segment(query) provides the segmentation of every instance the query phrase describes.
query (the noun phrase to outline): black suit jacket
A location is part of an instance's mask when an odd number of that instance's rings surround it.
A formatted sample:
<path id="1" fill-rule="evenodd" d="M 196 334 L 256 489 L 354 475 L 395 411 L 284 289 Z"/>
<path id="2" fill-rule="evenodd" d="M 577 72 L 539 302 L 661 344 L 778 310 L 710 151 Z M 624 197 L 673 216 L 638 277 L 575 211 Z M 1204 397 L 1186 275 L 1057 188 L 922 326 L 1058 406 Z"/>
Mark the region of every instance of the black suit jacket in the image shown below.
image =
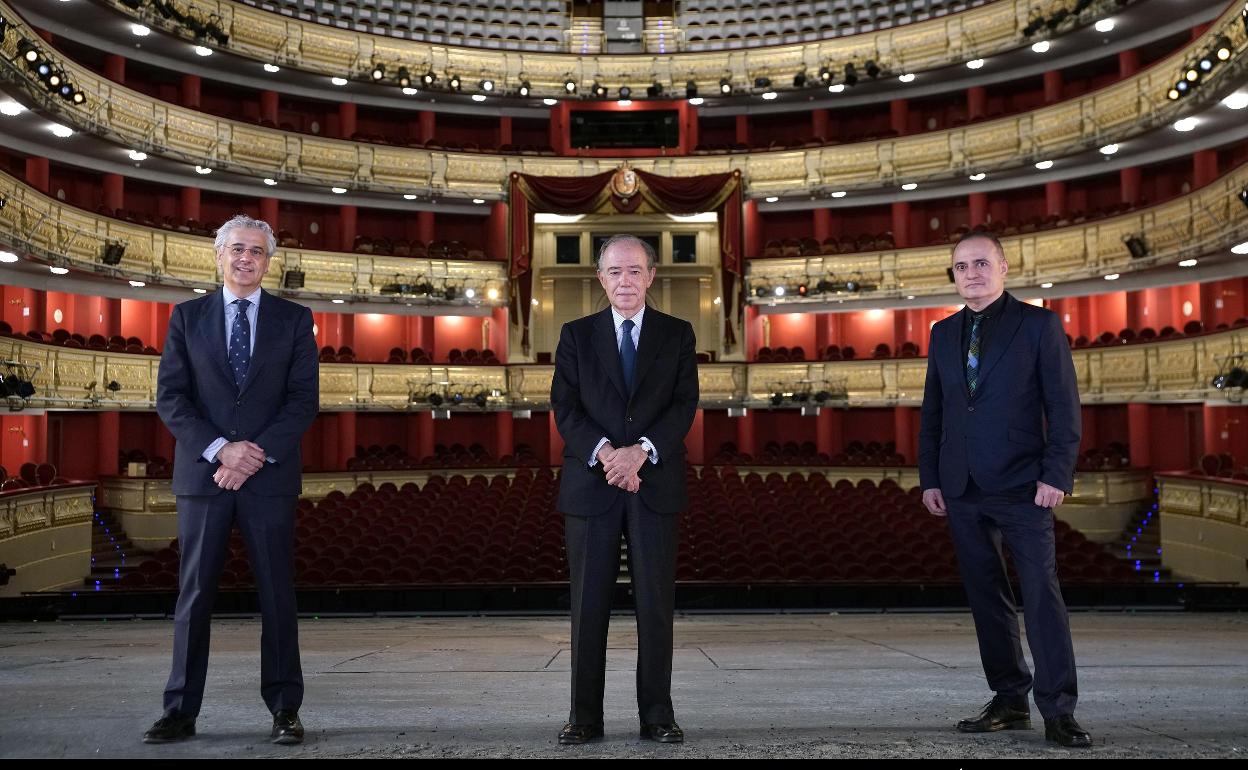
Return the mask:
<path id="1" fill-rule="evenodd" d="M 301 494 L 301 439 L 319 411 L 319 370 L 312 315 L 308 308 L 264 292 L 259 304 L 256 335 L 248 375 L 240 392 L 227 362 L 223 292 L 219 291 L 175 306 L 158 373 L 157 412 L 176 440 L 172 490 L 175 495 L 211 495 L 223 491 L 211 480 L 219 463 L 207 463 L 201 454 L 219 436 L 231 441 L 249 440 L 261 446 L 272 460 L 246 481 L 242 489 L 264 496 Z"/>
<path id="2" fill-rule="evenodd" d="M 1077 382 L 1070 350 L 1057 313 L 1022 302 L 1008 295 L 980 368 L 979 385 L 973 399 L 967 387 L 961 348 L 962 312 L 936 323 L 931 332 L 919 440 L 920 483 L 923 490 L 939 487 L 945 497 L 958 497 L 965 492 L 968 477 L 986 492 L 1001 492 L 1039 481 L 1071 493 L 1081 432 L 1081 417 Z"/>
<path id="3" fill-rule="evenodd" d="M 591 453 L 604 435 L 617 447 L 636 444 L 643 435 L 654 444 L 660 461 L 656 464 L 646 461 L 639 472 L 642 483 L 638 494 L 647 507 L 659 513 L 677 513 L 686 506 L 684 438 L 692 425 L 699 399 L 694 333 L 691 324 L 647 306 L 641 326 L 633 391 L 627 393 L 610 309 L 564 324 L 558 344 L 551 397 L 557 427 L 565 443 L 558 509 L 567 514 L 590 517 L 607 511 L 626 491 L 608 484 L 601 463 L 588 467 Z"/>

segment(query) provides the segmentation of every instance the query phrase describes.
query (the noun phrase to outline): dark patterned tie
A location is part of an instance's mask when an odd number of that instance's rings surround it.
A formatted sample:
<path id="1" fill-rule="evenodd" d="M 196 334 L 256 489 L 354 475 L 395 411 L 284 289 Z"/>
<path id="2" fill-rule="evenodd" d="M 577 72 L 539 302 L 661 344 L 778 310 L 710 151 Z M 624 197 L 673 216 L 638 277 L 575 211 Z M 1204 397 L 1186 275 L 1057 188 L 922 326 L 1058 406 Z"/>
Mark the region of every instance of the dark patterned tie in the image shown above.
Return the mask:
<path id="1" fill-rule="evenodd" d="M 977 390 L 980 360 L 980 347 L 981 343 L 980 328 L 983 315 L 972 315 L 972 324 L 966 364 L 966 374 L 969 391 L 973 396 Z"/>
<path id="2" fill-rule="evenodd" d="M 251 351 L 251 331 L 247 311 L 251 303 L 248 299 L 236 299 L 231 303 L 237 306 L 236 314 L 232 324 L 229 345 L 229 362 L 234 375 L 236 386 L 241 389 L 245 381 L 249 367 Z"/>
<path id="3" fill-rule="evenodd" d="M 620 350 L 621 361 L 627 391 L 632 391 L 635 372 L 636 356 L 636 348 L 632 336 L 632 331 L 635 325 L 631 319 L 622 323 L 623 335 Z"/>

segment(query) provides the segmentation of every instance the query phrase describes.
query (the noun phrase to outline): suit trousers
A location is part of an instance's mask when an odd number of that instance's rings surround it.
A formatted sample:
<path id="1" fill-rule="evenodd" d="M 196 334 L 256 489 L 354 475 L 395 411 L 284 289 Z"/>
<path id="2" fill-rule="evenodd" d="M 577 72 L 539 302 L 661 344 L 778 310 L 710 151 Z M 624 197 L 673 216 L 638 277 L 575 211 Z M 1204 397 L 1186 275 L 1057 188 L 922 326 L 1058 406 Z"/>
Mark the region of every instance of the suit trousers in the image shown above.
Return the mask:
<path id="1" fill-rule="evenodd" d="M 295 496 L 268 497 L 251 494 L 244 489 L 212 495 L 179 495 L 177 499 L 180 558 L 180 590 L 175 613 L 172 669 L 164 693 L 164 710 L 175 709 L 194 718 L 202 704 L 209 655 L 211 615 L 223 566 L 228 555 L 232 525 L 237 522 L 255 575 L 262 615 L 261 663 L 261 696 L 271 712 L 300 708 L 303 695 L 303 679 L 300 665 L 293 567 Z"/>
<path id="2" fill-rule="evenodd" d="M 572 677 L 570 722 L 578 724 L 602 724 L 608 627 L 619 572 L 621 535 L 627 539 L 629 568 L 635 605 L 638 645 L 636 680 L 638 711 L 641 723 L 674 723 L 671 689 L 675 569 L 678 540 L 678 515 L 653 513 L 636 494 L 625 493 L 611 509 L 596 516 L 585 517 L 565 515 L 565 532 L 571 584 L 572 650 Z"/>
<path id="3" fill-rule="evenodd" d="M 1001 547 L 1003 540 L 1010 550 L 1021 588 L 1028 644 L 1035 664 L 1034 695 L 1037 707 L 1045 719 L 1074 713 L 1077 697 L 1076 669 L 1067 613 L 1056 572 L 1055 543 L 1052 511 L 1034 505 L 1035 486 L 1000 495 L 984 492 L 968 481 L 968 490 L 962 497 L 947 499 L 949 527 L 973 615 L 983 667 L 991 690 L 1016 703 L 1024 703 L 1034 683 L 1022 653 L 1015 598 L 1006 574 Z"/>

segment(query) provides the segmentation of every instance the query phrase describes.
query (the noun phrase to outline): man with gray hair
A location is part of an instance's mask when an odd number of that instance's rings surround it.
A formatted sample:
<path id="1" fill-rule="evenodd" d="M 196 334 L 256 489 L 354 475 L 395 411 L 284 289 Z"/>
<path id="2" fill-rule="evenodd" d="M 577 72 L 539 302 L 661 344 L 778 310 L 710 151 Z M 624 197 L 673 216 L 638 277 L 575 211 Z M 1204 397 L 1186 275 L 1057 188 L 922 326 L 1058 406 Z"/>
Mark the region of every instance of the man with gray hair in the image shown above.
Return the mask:
<path id="1" fill-rule="evenodd" d="M 261 287 L 277 245 L 269 224 L 239 214 L 220 228 L 215 239 L 217 265 L 223 276 L 223 289 L 174 307 L 158 373 L 157 412 L 176 440 L 172 490 L 176 498 L 180 555 L 180 590 L 175 614 L 172 669 L 164 693 L 164 715 L 143 735 L 146 743 L 174 742 L 193 736 L 206 680 L 211 615 L 233 525 L 239 526 L 256 580 L 262 613 L 261 694 L 274 719 L 270 739 L 279 744 L 300 743 L 305 732 L 298 715 L 304 691 L 299 657 L 293 567 L 295 505 L 301 490 L 301 439 L 319 411 L 318 362 L 310 309 L 267 293 Z"/>
<path id="2" fill-rule="evenodd" d="M 663 743 L 681 743 L 685 735 L 675 721 L 671 696 L 674 592 L 679 513 L 686 505 L 684 439 L 695 417 L 699 396 L 693 326 L 645 305 L 646 293 L 656 275 L 654 249 L 636 236 L 618 235 L 605 242 L 599 252 L 597 274 L 610 306 L 607 310 L 564 324 L 557 349 L 551 399 L 557 427 L 565 443 L 557 509 L 564 514 L 571 585 L 572 696 L 569 720 L 557 738 L 561 744 L 582 744 L 603 738 L 603 703 L 608 625 L 619 570 L 621 535 L 627 538 L 630 576 L 636 608 L 638 642 L 637 697 L 641 738 Z"/>

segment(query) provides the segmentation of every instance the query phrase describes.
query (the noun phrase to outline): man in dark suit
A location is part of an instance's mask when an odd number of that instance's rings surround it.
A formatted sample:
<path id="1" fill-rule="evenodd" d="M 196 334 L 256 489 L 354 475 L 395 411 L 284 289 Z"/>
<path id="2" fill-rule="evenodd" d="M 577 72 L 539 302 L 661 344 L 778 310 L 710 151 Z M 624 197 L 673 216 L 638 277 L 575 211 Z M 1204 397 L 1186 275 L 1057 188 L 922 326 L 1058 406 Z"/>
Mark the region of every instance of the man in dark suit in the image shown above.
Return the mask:
<path id="1" fill-rule="evenodd" d="M 947 518 L 975 623 L 983 667 L 994 696 L 978 717 L 960 721 L 959 732 L 1031 729 L 1028 696 L 1034 680 L 1023 658 L 1014 599 L 1001 553 L 1002 539 L 1009 546 L 1022 589 L 1028 642 L 1035 662 L 1034 697 L 1045 723 L 1046 738 L 1064 746 L 1090 747 L 1092 738 L 1074 719 L 1077 691 L 1075 664 L 1067 613 L 1057 578 L 1052 511 L 1073 488 L 1074 468 L 1080 440 L 1080 405 L 1075 371 L 1061 322 L 1055 313 L 1019 301 L 1003 290 L 1008 267 L 1000 242 L 990 234 L 975 231 L 961 239 L 953 251 L 953 277 L 965 309 L 936 324 L 931 331 L 919 443 L 919 470 L 924 504 L 932 514 Z"/>
<path id="2" fill-rule="evenodd" d="M 260 289 L 277 243 L 267 223 L 239 215 L 222 226 L 216 236 L 216 259 L 224 277 L 224 289 L 174 307 L 158 374 L 157 412 L 176 439 L 173 491 L 177 501 L 180 554 L 180 590 L 176 610 L 172 668 L 164 695 L 165 714 L 143 735 L 146 743 L 178 741 L 194 735 L 207 669 L 211 614 L 234 523 L 240 528 L 258 586 L 262 613 L 261 694 L 274 718 L 270 737 L 275 744 L 301 743 L 304 730 L 298 716 L 303 694 L 293 579 L 294 515 L 301 488 L 301 439 L 319 411 L 317 353 L 310 310 Z"/>
<path id="3" fill-rule="evenodd" d="M 564 324 L 558 346 L 551 396 L 557 427 L 565 443 L 558 508 L 564 515 L 570 573 L 572 628 L 572 684 L 570 717 L 559 736 L 560 744 L 580 744 L 603 737 L 603 701 L 608 624 L 619 568 L 621 535 L 627 538 L 630 576 L 635 600 L 638 635 L 637 695 L 642 738 L 667 743 L 683 742 L 683 732 L 675 722 L 671 694 L 675 566 L 678 541 L 678 513 L 686 506 L 684 438 L 692 424 L 699 400 L 694 331 L 689 323 L 645 306 L 646 291 L 655 278 L 655 254 L 649 245 L 634 236 L 614 236 L 599 249 L 597 275 L 611 305 L 607 310 Z"/>

